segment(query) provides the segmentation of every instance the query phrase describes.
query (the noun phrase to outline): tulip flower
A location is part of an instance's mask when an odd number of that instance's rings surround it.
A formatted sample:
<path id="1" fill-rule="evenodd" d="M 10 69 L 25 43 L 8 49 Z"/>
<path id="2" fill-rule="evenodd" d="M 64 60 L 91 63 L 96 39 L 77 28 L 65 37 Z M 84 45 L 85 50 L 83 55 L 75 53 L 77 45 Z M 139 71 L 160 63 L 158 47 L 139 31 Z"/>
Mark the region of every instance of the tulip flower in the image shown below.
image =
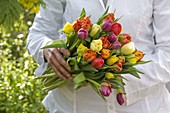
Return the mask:
<path id="1" fill-rule="evenodd" d="M 114 13 L 108 13 L 106 17 L 104 18 L 105 22 L 107 20 L 111 20 L 109 21 L 114 22 L 115 18 L 114 17 Z"/>
<path id="2" fill-rule="evenodd" d="M 117 41 L 116 41 L 112 43 L 111 47 L 113 50 L 117 50 L 121 48 L 121 43 Z"/>
<path id="3" fill-rule="evenodd" d="M 105 75 L 106 78 L 109 79 L 115 78 L 114 74 L 110 72 L 107 72 Z"/>
<path id="4" fill-rule="evenodd" d="M 101 85 L 99 89 L 101 95 L 105 96 L 109 96 L 112 91 L 110 83 L 104 82 L 102 83 L 101 84 Z"/>
<path id="5" fill-rule="evenodd" d="M 131 42 L 131 36 L 128 34 L 123 34 L 123 36 L 119 38 L 119 42 L 123 45 L 128 43 Z"/>
<path id="6" fill-rule="evenodd" d="M 110 57 L 111 51 L 108 49 L 102 49 L 101 52 L 101 54 L 100 54 L 103 59 L 108 59 Z"/>
<path id="7" fill-rule="evenodd" d="M 88 32 L 82 28 L 80 30 L 79 28 L 78 34 L 78 38 L 82 40 L 85 40 L 88 36 Z"/>
<path id="8" fill-rule="evenodd" d="M 112 34 L 108 36 L 108 40 L 112 43 L 116 41 L 117 39 L 117 38 L 115 34 Z"/>
<path id="9" fill-rule="evenodd" d="M 131 59 L 130 57 L 130 61 L 132 64 L 136 64 L 137 62 L 137 57 L 133 54 L 129 55 L 133 57 Z"/>
<path id="10" fill-rule="evenodd" d="M 129 42 L 131 43 L 128 43 L 122 46 L 121 49 L 121 53 L 122 53 L 126 55 L 131 54 L 135 51 L 135 47 L 133 42 Z"/>
<path id="11" fill-rule="evenodd" d="M 104 60 L 101 58 L 96 58 L 92 61 L 91 65 L 95 68 L 97 68 L 97 69 L 102 67 L 104 63 Z"/>
<path id="12" fill-rule="evenodd" d="M 83 44 L 80 44 L 77 49 L 77 52 L 79 56 L 83 56 L 84 52 L 89 48 L 85 47 Z"/>
<path id="13" fill-rule="evenodd" d="M 90 49 L 96 52 L 99 52 L 102 48 L 102 42 L 99 38 L 98 40 L 93 40 L 90 45 Z"/>
<path id="14" fill-rule="evenodd" d="M 84 60 L 86 61 L 90 61 L 90 62 L 95 59 L 97 55 L 96 52 L 89 49 L 87 51 L 86 49 L 83 55 Z"/>
<path id="15" fill-rule="evenodd" d="M 80 20 L 77 19 L 73 24 L 73 27 L 75 31 L 78 31 L 81 27 L 82 24 Z"/>
<path id="16" fill-rule="evenodd" d="M 119 35 L 122 30 L 122 28 L 121 24 L 120 24 L 116 22 L 112 24 L 111 31 L 112 32 L 113 32 L 117 37 L 118 33 Z"/>
<path id="17" fill-rule="evenodd" d="M 112 66 L 117 66 L 119 67 L 115 70 L 112 71 L 117 72 L 123 71 L 122 70 L 122 63 L 118 62 L 116 63 Z"/>
<path id="18" fill-rule="evenodd" d="M 117 62 L 119 59 L 120 58 L 116 57 L 116 55 L 112 55 L 114 56 L 109 57 L 106 62 L 108 66 L 109 64 L 110 66 Z"/>
<path id="19" fill-rule="evenodd" d="M 97 34 L 98 31 L 101 31 L 101 26 L 96 24 L 93 24 L 93 25 L 90 32 L 90 36 L 93 37 Z"/>
<path id="20" fill-rule="evenodd" d="M 110 32 L 112 25 L 112 24 L 111 20 L 106 20 L 108 21 L 104 21 L 102 24 L 102 30 L 106 32 Z"/>
<path id="21" fill-rule="evenodd" d="M 102 40 L 102 45 L 105 49 L 109 49 L 111 45 L 111 44 L 107 38 L 108 37 L 101 37 L 100 40 Z"/>
<path id="22" fill-rule="evenodd" d="M 117 61 L 123 64 L 125 63 L 125 56 L 120 56 L 118 58 L 120 59 Z"/>
<path id="23" fill-rule="evenodd" d="M 118 95 L 117 93 L 117 102 L 121 105 L 123 105 L 125 102 L 126 98 L 124 94 L 123 93 L 119 93 Z"/>
<path id="24" fill-rule="evenodd" d="M 136 50 L 133 54 L 136 56 L 137 60 L 138 61 L 139 61 L 144 57 L 143 53 L 139 50 Z"/>
<path id="25" fill-rule="evenodd" d="M 68 21 L 64 26 L 64 28 L 62 30 L 64 33 L 69 34 L 74 31 L 74 29 L 72 25 L 72 23 L 71 25 Z"/>
<path id="26" fill-rule="evenodd" d="M 89 31 L 90 31 L 92 23 L 91 22 L 88 16 L 87 16 L 85 17 L 84 17 L 81 19 L 82 25 L 81 27 L 86 30 Z"/>

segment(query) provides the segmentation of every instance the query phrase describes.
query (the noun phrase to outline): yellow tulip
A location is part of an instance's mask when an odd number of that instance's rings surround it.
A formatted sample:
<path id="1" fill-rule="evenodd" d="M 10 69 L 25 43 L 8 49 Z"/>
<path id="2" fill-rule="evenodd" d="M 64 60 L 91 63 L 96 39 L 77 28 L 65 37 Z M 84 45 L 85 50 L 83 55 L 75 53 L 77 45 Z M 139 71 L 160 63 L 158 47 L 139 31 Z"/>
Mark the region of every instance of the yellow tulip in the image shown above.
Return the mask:
<path id="1" fill-rule="evenodd" d="M 73 32 L 74 28 L 73 29 L 72 23 L 71 25 L 68 21 L 64 26 L 63 30 L 62 31 L 67 34 L 71 34 L 69 33 Z"/>
<path id="2" fill-rule="evenodd" d="M 106 78 L 109 79 L 116 77 L 113 75 L 115 74 L 113 74 L 109 72 L 108 71 L 105 75 Z"/>
<path id="3" fill-rule="evenodd" d="M 96 52 L 99 52 L 102 48 L 102 42 L 99 38 L 98 40 L 93 40 L 90 45 L 90 49 Z"/>
<path id="4" fill-rule="evenodd" d="M 111 56 L 108 60 L 107 58 L 106 64 L 107 62 L 107 65 L 112 65 L 118 61 L 119 59 L 120 58 L 116 57 L 116 55 Z"/>
<path id="5" fill-rule="evenodd" d="M 84 54 L 85 50 L 89 49 L 88 48 L 82 44 L 80 44 L 77 49 L 77 52 L 79 56 L 82 56 Z"/>

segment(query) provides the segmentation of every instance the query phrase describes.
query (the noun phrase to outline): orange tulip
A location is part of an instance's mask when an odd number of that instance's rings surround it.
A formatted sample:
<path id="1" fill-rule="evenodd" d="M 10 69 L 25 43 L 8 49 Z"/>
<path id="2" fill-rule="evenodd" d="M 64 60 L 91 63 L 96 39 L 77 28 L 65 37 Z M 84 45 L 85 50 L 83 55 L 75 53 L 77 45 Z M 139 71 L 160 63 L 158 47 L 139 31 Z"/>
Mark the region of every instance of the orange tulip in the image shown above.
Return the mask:
<path id="1" fill-rule="evenodd" d="M 86 61 L 90 61 L 90 62 L 95 59 L 97 55 L 96 52 L 89 49 L 87 51 L 86 49 L 83 55 L 84 60 Z"/>
<path id="2" fill-rule="evenodd" d="M 73 27 L 75 31 L 78 31 L 81 27 L 82 24 L 80 20 L 76 20 L 73 24 Z"/>
<path id="3" fill-rule="evenodd" d="M 144 57 L 143 53 L 139 50 L 136 50 L 133 54 L 136 56 L 137 60 L 138 61 L 139 61 Z"/>
<path id="4" fill-rule="evenodd" d="M 111 45 L 110 41 L 107 39 L 107 35 L 106 37 L 100 37 L 100 38 L 102 41 L 102 45 L 105 49 L 109 49 Z"/>
<path id="5" fill-rule="evenodd" d="M 110 57 L 111 51 L 108 49 L 102 49 L 101 52 L 101 57 L 104 59 L 108 59 Z"/>
<path id="6" fill-rule="evenodd" d="M 81 19 L 82 24 L 81 27 L 86 30 L 89 31 L 90 31 L 92 23 L 91 22 L 88 16 L 87 16 Z"/>
<path id="7" fill-rule="evenodd" d="M 114 17 L 114 13 L 108 13 L 108 14 L 105 18 L 104 20 L 106 21 L 107 20 L 111 20 L 109 21 L 114 22 L 115 18 Z"/>

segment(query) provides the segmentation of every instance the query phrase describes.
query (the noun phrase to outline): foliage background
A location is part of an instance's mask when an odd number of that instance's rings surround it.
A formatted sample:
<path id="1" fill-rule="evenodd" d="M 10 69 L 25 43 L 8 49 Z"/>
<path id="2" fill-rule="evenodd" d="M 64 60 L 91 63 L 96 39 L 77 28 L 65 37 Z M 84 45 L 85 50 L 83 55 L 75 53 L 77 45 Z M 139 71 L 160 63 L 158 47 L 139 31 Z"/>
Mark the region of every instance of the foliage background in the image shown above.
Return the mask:
<path id="1" fill-rule="evenodd" d="M 47 113 L 47 112 L 41 103 L 42 99 L 43 99 L 47 92 L 42 91 L 42 86 L 38 80 L 35 80 L 34 71 L 37 66 L 33 59 L 29 54 L 26 48 L 26 39 L 28 32 L 29 27 L 32 25 L 33 19 L 35 15 L 35 12 L 37 12 L 39 8 L 39 4 L 45 5 L 44 4 L 41 0 L 22 0 L 18 2 L 17 0 L 0 0 L 0 113 Z"/>

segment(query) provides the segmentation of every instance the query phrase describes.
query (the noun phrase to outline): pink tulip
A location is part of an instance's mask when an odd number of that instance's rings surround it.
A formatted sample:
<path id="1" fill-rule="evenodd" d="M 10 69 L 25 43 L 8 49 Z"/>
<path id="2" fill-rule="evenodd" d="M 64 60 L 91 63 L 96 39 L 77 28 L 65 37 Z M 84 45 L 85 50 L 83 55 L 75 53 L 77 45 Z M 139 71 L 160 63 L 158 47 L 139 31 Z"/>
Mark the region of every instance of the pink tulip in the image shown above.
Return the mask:
<path id="1" fill-rule="evenodd" d="M 111 47 L 113 50 L 117 50 L 120 49 L 121 45 L 121 43 L 117 41 L 116 41 L 114 42 L 113 42 Z"/>
<path id="2" fill-rule="evenodd" d="M 88 32 L 85 30 L 81 28 L 80 30 L 79 28 L 78 34 L 78 38 L 82 40 L 85 40 L 88 36 Z"/>
<path id="3" fill-rule="evenodd" d="M 92 62 L 91 64 L 93 67 L 98 69 L 99 68 L 103 66 L 104 62 L 105 61 L 101 58 L 95 58 Z"/>
<path id="4" fill-rule="evenodd" d="M 112 34 L 108 36 L 108 40 L 112 43 L 116 41 L 117 39 L 117 38 L 115 34 Z"/>
<path id="5" fill-rule="evenodd" d="M 102 25 L 102 30 L 106 32 L 109 32 L 111 30 L 112 24 L 111 20 L 107 20 L 103 22 Z"/>
<path id="6" fill-rule="evenodd" d="M 125 102 L 125 95 L 121 93 L 117 94 L 117 102 L 121 105 L 123 105 Z"/>
<path id="7" fill-rule="evenodd" d="M 109 96 L 112 91 L 111 86 L 109 83 L 105 82 L 104 82 L 102 83 L 101 84 L 101 85 L 99 89 L 101 95 L 105 96 Z"/>

